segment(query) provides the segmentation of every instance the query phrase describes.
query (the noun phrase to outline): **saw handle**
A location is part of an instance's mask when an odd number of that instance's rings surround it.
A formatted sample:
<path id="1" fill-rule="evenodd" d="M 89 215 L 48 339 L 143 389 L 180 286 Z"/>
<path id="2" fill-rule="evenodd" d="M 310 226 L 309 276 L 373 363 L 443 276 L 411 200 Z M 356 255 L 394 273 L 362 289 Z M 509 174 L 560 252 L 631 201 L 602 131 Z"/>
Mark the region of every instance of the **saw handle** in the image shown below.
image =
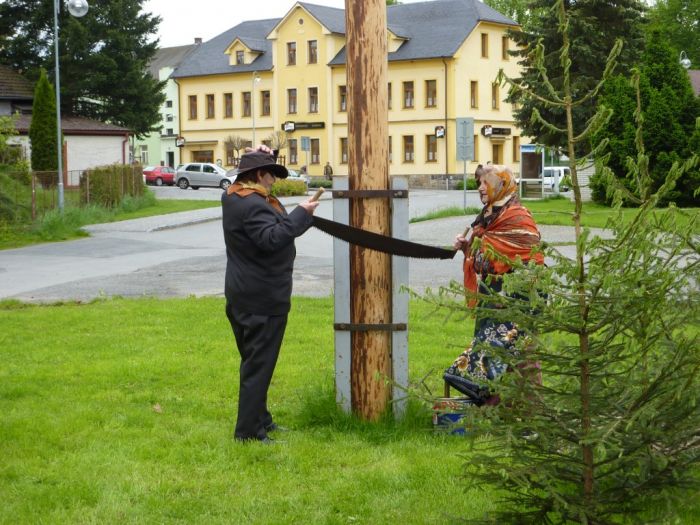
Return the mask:
<path id="1" fill-rule="evenodd" d="M 314 202 L 318 201 L 321 196 L 324 192 L 325 191 L 323 187 L 319 187 L 318 189 L 313 196 L 309 199 L 311 201 L 309 202 Z"/>

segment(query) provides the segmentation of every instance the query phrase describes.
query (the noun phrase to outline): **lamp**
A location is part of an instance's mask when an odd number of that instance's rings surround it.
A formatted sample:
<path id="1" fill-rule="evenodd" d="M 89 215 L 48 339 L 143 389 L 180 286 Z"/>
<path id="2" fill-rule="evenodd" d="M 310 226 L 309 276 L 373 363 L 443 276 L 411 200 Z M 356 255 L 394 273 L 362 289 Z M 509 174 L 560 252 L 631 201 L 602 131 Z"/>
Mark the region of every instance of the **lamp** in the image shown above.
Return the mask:
<path id="1" fill-rule="evenodd" d="M 59 29 L 58 25 L 59 5 L 59 0 L 54 0 L 54 34 L 55 56 L 55 80 L 56 102 L 57 140 L 58 180 L 58 203 L 59 211 L 63 211 L 64 205 L 63 164 L 61 132 L 60 87 L 59 50 Z M 77 18 L 83 17 L 88 12 L 89 6 L 86 0 L 69 0 L 67 3 L 68 10 L 71 15 Z"/>
<path id="2" fill-rule="evenodd" d="M 252 142 L 251 146 L 255 149 L 255 132 L 256 128 L 255 117 L 255 106 L 254 102 L 255 98 L 255 87 L 256 83 L 259 83 L 261 79 L 258 75 L 257 71 L 254 70 L 252 79 L 251 102 L 252 127 Z"/>
<path id="3" fill-rule="evenodd" d="M 691 67 L 691 61 L 687 56 L 685 51 L 681 51 L 680 53 L 679 60 L 680 65 L 687 70 Z"/>

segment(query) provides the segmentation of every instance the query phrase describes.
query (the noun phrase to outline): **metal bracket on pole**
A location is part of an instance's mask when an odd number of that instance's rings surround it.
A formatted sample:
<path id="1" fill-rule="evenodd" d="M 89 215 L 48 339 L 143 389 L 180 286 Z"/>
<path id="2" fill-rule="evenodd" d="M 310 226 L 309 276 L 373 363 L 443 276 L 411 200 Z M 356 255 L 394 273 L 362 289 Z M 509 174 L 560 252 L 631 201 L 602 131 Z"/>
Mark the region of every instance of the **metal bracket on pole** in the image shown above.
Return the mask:
<path id="1" fill-rule="evenodd" d="M 353 332 L 354 331 L 407 331 L 407 323 L 386 323 L 382 324 L 352 323 L 334 323 L 334 329 L 336 330 Z"/>
<path id="2" fill-rule="evenodd" d="M 332 192 L 333 199 L 364 198 L 390 198 L 388 199 L 408 198 L 408 190 L 334 190 Z"/>

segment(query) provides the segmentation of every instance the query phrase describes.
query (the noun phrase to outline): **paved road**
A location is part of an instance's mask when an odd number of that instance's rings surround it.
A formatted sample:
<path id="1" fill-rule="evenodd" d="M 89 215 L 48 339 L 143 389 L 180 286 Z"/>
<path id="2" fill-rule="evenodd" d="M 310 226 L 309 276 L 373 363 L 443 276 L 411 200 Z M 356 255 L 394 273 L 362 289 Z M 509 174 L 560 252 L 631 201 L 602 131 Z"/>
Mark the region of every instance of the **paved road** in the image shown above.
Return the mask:
<path id="1" fill-rule="evenodd" d="M 225 254 L 220 222 L 220 208 L 208 209 L 86 227 L 92 236 L 85 239 L 0 251 L 0 299 L 12 298 L 29 302 L 49 302 L 63 300 L 87 301 L 99 296 L 122 296 L 127 297 L 150 296 L 162 297 L 219 296 L 223 294 Z M 313 228 L 297 240 L 294 294 L 322 297 L 331 294 L 333 289 L 332 238 Z M 452 279 L 461 280 L 461 256 L 445 261 L 411 259 L 409 285 L 415 290 L 447 284 Z M 469 218 L 457 217 L 410 224 L 409 238 L 417 242 L 442 245 L 450 244 L 455 234 L 463 229 Z M 463 193 L 458 191 L 411 190 L 409 205 L 411 218 L 445 206 L 463 206 Z M 159 198 L 177 198 L 220 199 L 220 190 L 181 190 L 177 188 L 157 188 Z M 542 226 L 543 238 L 551 242 L 568 242 L 573 240 L 572 228 Z M 320 216 L 331 218 L 333 202 L 324 197 L 318 210 Z M 478 206 L 477 195 L 468 193 L 468 206 Z M 301 198 L 283 198 L 285 206 L 293 207 Z"/>

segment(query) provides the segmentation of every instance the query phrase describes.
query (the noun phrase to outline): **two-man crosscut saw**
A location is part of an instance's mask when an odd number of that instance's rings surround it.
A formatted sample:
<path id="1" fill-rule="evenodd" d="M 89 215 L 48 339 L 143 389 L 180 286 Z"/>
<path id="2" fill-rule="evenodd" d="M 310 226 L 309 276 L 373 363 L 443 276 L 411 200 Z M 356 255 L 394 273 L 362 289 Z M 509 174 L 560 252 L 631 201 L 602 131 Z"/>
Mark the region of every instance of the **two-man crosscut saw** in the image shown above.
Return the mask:
<path id="1" fill-rule="evenodd" d="M 356 245 L 394 255 L 415 258 L 438 259 L 451 259 L 457 254 L 455 250 L 416 243 L 379 234 L 333 221 L 313 216 L 313 226 L 332 236 Z M 316 201 L 323 192 L 324 188 L 320 188 L 310 200 Z"/>

